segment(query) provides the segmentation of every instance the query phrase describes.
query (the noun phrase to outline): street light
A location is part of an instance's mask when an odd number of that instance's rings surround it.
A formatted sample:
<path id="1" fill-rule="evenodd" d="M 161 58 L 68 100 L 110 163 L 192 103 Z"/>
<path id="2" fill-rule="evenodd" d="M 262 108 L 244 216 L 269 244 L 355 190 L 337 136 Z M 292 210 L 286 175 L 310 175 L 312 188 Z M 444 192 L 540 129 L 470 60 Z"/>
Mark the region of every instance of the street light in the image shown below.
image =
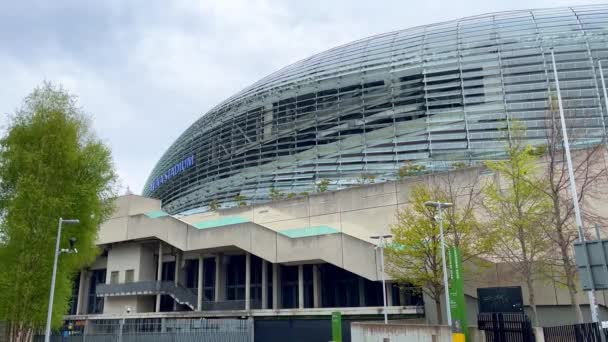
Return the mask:
<path id="1" fill-rule="evenodd" d="M 45 342 L 50 342 L 50 335 L 52 312 L 53 303 L 57 269 L 58 257 L 60 253 L 77 253 L 77 250 L 73 247 L 76 239 L 72 238 L 70 240 L 70 249 L 60 249 L 61 230 L 63 224 L 72 225 L 78 224 L 81 222 L 77 219 L 72 219 L 66 220 L 59 218 L 58 230 L 57 234 L 53 268 L 52 273 L 51 285 L 50 292 L 50 297 L 48 307 L 47 319 L 45 333 Z"/>
<path id="2" fill-rule="evenodd" d="M 583 228 L 583 224 L 579 204 L 579 198 L 577 193 L 576 182 L 572 162 L 569 141 L 563 107 L 560 86 L 554 51 L 551 47 L 551 54 L 553 69 L 556 91 L 557 91 L 559 111 L 562 133 L 563 145 L 566 159 L 569 178 L 571 197 L 573 204 L 575 219 L 575 223 L 577 227 L 579 241 L 584 243 L 585 239 Z M 599 316 L 595 293 L 595 286 L 593 279 L 592 272 L 590 271 L 588 273 L 591 289 L 588 293 L 589 302 L 592 319 L 593 322 L 599 322 Z M 603 74 L 601 67 L 601 61 L 599 61 L 600 74 L 604 91 L 604 96 L 606 96 Z M 589 270 L 591 270 L 589 263 L 589 258 L 586 254 L 586 263 Z M 605 339 L 604 335 L 600 333 L 602 341 Z M 586 248 L 584 253 L 587 253 Z"/>
<path id="3" fill-rule="evenodd" d="M 437 214 L 435 218 L 439 223 L 441 248 L 444 290 L 447 324 L 450 327 L 452 327 L 452 322 L 450 309 L 449 304 L 449 287 L 448 278 L 446 257 L 445 250 L 445 242 L 443 230 L 443 213 L 442 209 L 451 207 L 454 205 L 448 202 L 428 201 L 424 203 L 425 206 L 437 209 Z"/>
<path id="4" fill-rule="evenodd" d="M 392 235 L 389 234 L 385 235 L 377 235 L 369 237 L 372 239 L 378 239 L 379 243 L 376 248 L 380 248 L 381 266 L 382 290 L 383 288 L 383 303 L 384 323 L 388 325 L 387 312 L 387 308 L 386 285 L 385 278 L 384 263 L 384 259 L 383 250 L 385 246 L 385 239 L 388 239 L 392 237 Z"/>

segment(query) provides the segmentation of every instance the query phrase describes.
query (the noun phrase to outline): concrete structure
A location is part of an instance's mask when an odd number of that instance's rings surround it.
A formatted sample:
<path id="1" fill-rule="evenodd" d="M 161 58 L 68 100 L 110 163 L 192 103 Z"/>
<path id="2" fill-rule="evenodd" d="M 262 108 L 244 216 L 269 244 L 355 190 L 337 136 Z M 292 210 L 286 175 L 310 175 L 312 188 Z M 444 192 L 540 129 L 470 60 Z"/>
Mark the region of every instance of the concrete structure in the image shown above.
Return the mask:
<path id="1" fill-rule="evenodd" d="M 388 233 L 399 209 L 407 208 L 411 189 L 414 185 L 449 180 L 464 186 L 474 180 L 478 186 L 487 181 L 500 181 L 498 177 L 479 168 L 415 177 L 402 181 L 366 185 L 255 205 L 175 217 L 162 211 L 160 201 L 130 194 L 119 198 L 113 217 L 99 228 L 98 244 L 105 251 L 91 268 L 82 272 L 83 283 L 76 286 L 77 310 L 71 318 L 120 316 L 129 310 L 131 317 L 206 317 L 219 316 L 228 317 L 327 316 L 338 308 L 345 315 L 380 315 L 382 306 L 379 257 L 369 236 Z M 542 325 L 562 324 L 574 319 L 566 290 L 553 281 L 539 278 L 535 283 Z M 465 289 L 470 323 L 476 322 L 476 287 L 507 286 L 521 286 L 510 268 L 502 264 L 495 264 L 479 270 L 467 266 Z M 394 319 L 424 314 L 428 323 L 436 322 L 436 313 L 432 302 L 388 281 L 389 318 Z M 604 315 L 607 299 L 604 292 L 598 292 L 598 299 Z M 608 207 L 605 199 L 596 203 L 599 209 Z M 585 306 L 587 297 L 581 293 L 580 302 Z"/>
<path id="2" fill-rule="evenodd" d="M 150 174 L 144 190 L 145 196 L 161 199 L 165 210 L 172 214 L 205 209 L 212 205 L 235 206 L 241 201 L 258 203 L 270 199 L 276 192 L 289 193 L 314 192 L 317 184 L 327 179 L 329 189 L 342 189 L 373 177 L 376 182 L 394 180 L 402 165 L 436 171 L 503 157 L 505 144 L 512 138 L 512 121 L 521 121 L 528 129 L 526 137 L 531 144 L 544 143 L 547 113 L 555 94 L 550 49 L 555 51 L 567 124 L 577 130 L 573 145 L 600 143 L 605 138 L 608 117 L 604 104 L 598 62 L 608 57 L 608 6 L 598 6 L 515 11 L 488 14 L 382 34 L 331 49 L 286 67 L 264 78 L 219 104 L 194 123 L 169 147 Z"/>

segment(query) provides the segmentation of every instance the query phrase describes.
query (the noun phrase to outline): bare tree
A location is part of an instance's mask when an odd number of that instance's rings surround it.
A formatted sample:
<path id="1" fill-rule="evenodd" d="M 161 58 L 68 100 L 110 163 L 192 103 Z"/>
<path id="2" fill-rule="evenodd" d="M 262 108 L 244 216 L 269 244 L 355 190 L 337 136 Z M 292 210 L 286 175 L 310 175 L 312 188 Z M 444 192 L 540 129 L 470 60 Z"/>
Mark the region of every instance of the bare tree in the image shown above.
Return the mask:
<path id="1" fill-rule="evenodd" d="M 552 205 L 548 214 L 550 218 L 550 224 L 546 226 L 546 235 L 554 247 L 548 249 L 552 252 L 549 260 L 552 272 L 548 274 L 556 281 L 566 286 L 568 290 L 571 303 L 579 323 L 584 322 L 577 294 L 576 270 L 572 253 L 573 248 L 572 244 L 579 238 L 574 218 L 574 204 L 570 192 L 570 182 L 563 144 L 562 130 L 556 100 L 552 99 L 546 122 L 546 142 L 543 161 L 546 180 L 541 190 L 549 197 Z M 606 182 L 605 145 L 601 143 L 593 146 L 575 150 L 573 154 L 573 167 L 578 195 L 578 202 L 581 207 L 584 223 L 601 223 L 607 220 L 585 207 L 586 202 L 604 195 L 599 184 Z M 575 129 L 568 129 L 569 138 L 575 142 L 581 137 Z"/>

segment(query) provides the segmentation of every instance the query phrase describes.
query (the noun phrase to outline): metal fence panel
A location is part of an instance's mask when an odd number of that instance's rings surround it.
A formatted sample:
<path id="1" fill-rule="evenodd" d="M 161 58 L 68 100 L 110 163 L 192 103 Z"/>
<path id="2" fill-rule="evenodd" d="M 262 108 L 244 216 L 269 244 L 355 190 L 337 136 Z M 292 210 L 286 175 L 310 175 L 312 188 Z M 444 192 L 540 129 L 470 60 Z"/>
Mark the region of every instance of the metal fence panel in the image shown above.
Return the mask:
<path id="1" fill-rule="evenodd" d="M 86 329 L 72 331 L 75 335 L 64 337 L 58 332 L 52 336 L 51 342 L 176 342 L 193 342 L 197 341 L 216 342 L 253 342 L 253 322 L 251 318 L 246 320 L 240 319 L 141 319 L 119 320 L 91 320 L 86 322 Z M 44 337 L 39 335 L 34 338 L 34 342 L 43 342 Z"/>

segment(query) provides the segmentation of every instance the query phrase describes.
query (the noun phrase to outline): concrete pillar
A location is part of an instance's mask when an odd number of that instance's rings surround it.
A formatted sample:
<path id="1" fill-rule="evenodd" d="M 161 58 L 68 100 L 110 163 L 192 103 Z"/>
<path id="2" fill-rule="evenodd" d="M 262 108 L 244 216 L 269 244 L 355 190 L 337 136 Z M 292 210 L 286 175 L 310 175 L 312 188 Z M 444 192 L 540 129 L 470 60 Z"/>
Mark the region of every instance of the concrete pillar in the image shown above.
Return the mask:
<path id="1" fill-rule="evenodd" d="M 358 282 L 358 291 L 359 303 L 359 307 L 364 307 L 366 306 L 365 299 L 365 286 L 364 279 L 361 277 L 359 277 Z"/>
<path id="2" fill-rule="evenodd" d="M 78 289 L 77 298 L 76 313 L 77 315 L 82 314 L 82 303 L 84 299 L 83 294 L 84 290 L 84 286 L 86 279 L 86 271 L 82 270 L 79 275 L 79 285 Z"/>
<path id="3" fill-rule="evenodd" d="M 304 309 L 304 278 L 303 265 L 298 265 L 298 305 L 300 309 Z"/>
<path id="4" fill-rule="evenodd" d="M 275 263 L 273 263 L 272 268 L 273 274 L 272 278 L 273 284 L 272 293 L 273 291 L 273 310 L 279 310 L 280 308 L 280 281 L 279 276 L 280 278 L 279 264 Z"/>
<path id="5" fill-rule="evenodd" d="M 392 297 L 393 289 L 392 282 L 386 282 L 386 287 L 387 287 L 386 291 L 387 299 L 387 306 L 393 306 L 393 302 Z"/>
<path id="6" fill-rule="evenodd" d="M 181 267 L 181 252 L 179 251 L 177 251 L 175 255 L 175 265 L 174 282 L 176 286 L 179 285 L 180 281 L 180 277 L 181 271 L 180 273 Z"/>
<path id="7" fill-rule="evenodd" d="M 162 275 L 163 255 L 163 244 L 160 240 L 159 243 L 158 257 L 157 274 L 157 281 L 162 281 Z M 160 313 L 161 296 L 162 295 L 158 294 L 156 296 L 156 304 L 155 311 Z"/>
<path id="8" fill-rule="evenodd" d="M 182 252 L 178 251 L 175 254 L 175 266 L 174 279 L 174 283 L 177 288 L 178 285 L 179 287 L 181 271 L 180 273 L 181 265 L 181 253 Z M 173 310 L 176 311 L 178 310 L 178 305 L 177 301 L 174 301 L 173 306 Z"/>
<path id="9" fill-rule="evenodd" d="M 314 264 L 312 269 L 313 273 L 313 307 L 315 308 L 319 308 L 321 304 L 321 286 L 319 273 L 319 269 L 318 265 Z"/>
<path id="10" fill-rule="evenodd" d="M 245 266 L 245 309 L 246 311 L 250 311 L 251 307 L 250 303 L 251 295 L 250 291 L 251 279 L 251 257 L 250 253 L 246 253 Z"/>
<path id="11" fill-rule="evenodd" d="M 217 254 L 215 258 L 216 263 L 215 278 L 215 301 L 218 302 L 223 301 L 225 292 L 224 289 L 224 275 L 223 258 L 223 254 Z"/>
<path id="12" fill-rule="evenodd" d="M 203 290 L 204 286 L 204 259 L 203 254 L 200 254 L 198 258 L 198 269 L 197 290 L 197 309 L 198 311 L 202 311 L 203 300 L 204 292 Z"/>
<path id="13" fill-rule="evenodd" d="M 261 275 L 262 279 L 261 284 L 261 289 L 262 293 L 261 296 L 261 301 L 262 309 L 266 309 L 268 308 L 267 287 L 268 289 L 267 262 L 264 260 L 262 260 L 262 265 Z"/>

